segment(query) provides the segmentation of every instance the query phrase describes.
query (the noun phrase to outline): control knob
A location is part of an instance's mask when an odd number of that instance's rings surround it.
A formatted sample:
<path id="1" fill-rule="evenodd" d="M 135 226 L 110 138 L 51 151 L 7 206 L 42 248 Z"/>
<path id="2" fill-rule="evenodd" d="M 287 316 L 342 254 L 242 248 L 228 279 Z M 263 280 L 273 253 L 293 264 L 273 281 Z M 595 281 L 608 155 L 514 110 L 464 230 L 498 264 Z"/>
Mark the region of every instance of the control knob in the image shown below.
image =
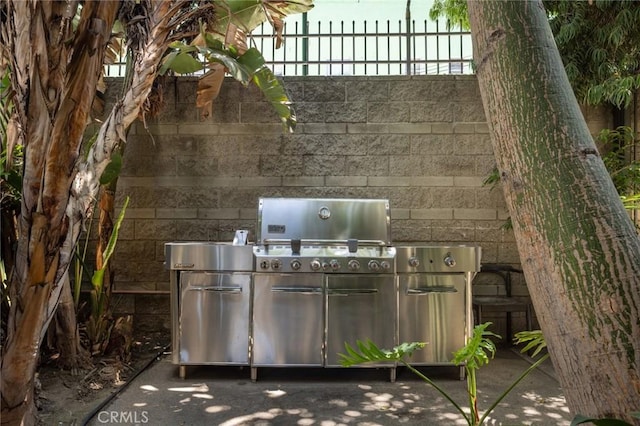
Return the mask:
<path id="1" fill-rule="evenodd" d="M 353 259 L 348 262 L 348 269 L 352 271 L 356 271 L 360 269 L 360 264 L 358 260 Z"/>
<path id="2" fill-rule="evenodd" d="M 370 260 L 368 263 L 368 268 L 373 271 L 378 271 L 380 268 L 380 263 L 376 260 Z"/>
<path id="3" fill-rule="evenodd" d="M 417 267 L 421 264 L 420 263 L 419 259 L 415 257 L 411 257 L 408 262 L 410 267 Z"/>
<path id="4" fill-rule="evenodd" d="M 443 261 L 444 261 L 445 265 L 449 267 L 453 267 L 456 265 L 456 261 L 451 254 L 452 253 L 447 253 L 447 254 Z"/>
<path id="5" fill-rule="evenodd" d="M 317 271 L 321 269 L 322 266 L 319 260 L 317 259 L 315 259 L 310 262 L 310 267 L 313 271 Z"/>
<path id="6" fill-rule="evenodd" d="M 290 264 L 292 270 L 296 270 L 296 271 L 300 269 L 302 265 L 300 261 L 301 260 L 295 259 L 291 261 Z"/>
<path id="7" fill-rule="evenodd" d="M 260 268 L 263 269 L 269 269 L 269 261 L 267 260 L 261 260 L 260 263 Z"/>
<path id="8" fill-rule="evenodd" d="M 332 270 L 336 271 L 340 269 L 341 266 L 338 260 L 334 259 L 333 258 L 330 262 L 330 266 Z"/>
<path id="9" fill-rule="evenodd" d="M 280 270 L 282 266 L 282 261 L 279 259 L 273 259 L 271 262 L 271 268 L 274 270 Z"/>
<path id="10" fill-rule="evenodd" d="M 380 262 L 380 265 L 382 269 L 386 271 L 390 270 L 391 266 L 391 265 L 388 261 L 384 260 L 385 261 Z"/>

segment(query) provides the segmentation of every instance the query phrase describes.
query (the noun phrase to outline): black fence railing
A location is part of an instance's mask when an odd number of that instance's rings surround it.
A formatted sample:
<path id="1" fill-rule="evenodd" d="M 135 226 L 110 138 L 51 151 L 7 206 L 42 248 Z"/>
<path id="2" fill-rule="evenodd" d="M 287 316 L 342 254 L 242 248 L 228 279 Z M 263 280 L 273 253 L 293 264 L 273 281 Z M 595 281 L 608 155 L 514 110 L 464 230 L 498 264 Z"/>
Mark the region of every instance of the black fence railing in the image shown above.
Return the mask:
<path id="1" fill-rule="evenodd" d="M 271 26 L 266 24 L 256 30 L 251 36 L 250 43 L 260 50 L 276 75 L 289 76 L 313 75 L 318 76 L 351 75 L 355 76 L 439 74 L 472 74 L 472 49 L 470 32 L 450 27 L 438 21 L 391 21 L 352 21 L 348 22 L 320 21 L 312 23 L 293 20 L 286 22 L 283 34 L 284 42 L 280 49 L 276 48 Z M 118 63 L 108 67 L 107 72 L 110 76 L 124 75 L 124 64 Z"/>

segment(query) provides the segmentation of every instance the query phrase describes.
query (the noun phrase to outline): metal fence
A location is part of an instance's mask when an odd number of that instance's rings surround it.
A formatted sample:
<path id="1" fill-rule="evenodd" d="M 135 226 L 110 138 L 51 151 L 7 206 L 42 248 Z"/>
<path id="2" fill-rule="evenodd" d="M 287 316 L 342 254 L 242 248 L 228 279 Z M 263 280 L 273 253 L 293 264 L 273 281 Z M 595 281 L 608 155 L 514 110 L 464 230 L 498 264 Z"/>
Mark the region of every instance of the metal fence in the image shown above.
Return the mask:
<path id="1" fill-rule="evenodd" d="M 301 76 L 305 75 L 324 76 L 349 75 L 359 76 L 437 74 L 472 74 L 472 50 L 470 33 L 437 21 L 366 21 L 320 21 L 312 23 L 308 21 L 292 20 L 286 22 L 283 34 L 284 44 L 276 50 L 272 27 L 266 23 L 251 34 L 250 43 L 261 51 L 267 62 L 276 75 L 287 76 Z M 108 67 L 107 72 L 110 76 L 124 76 L 124 64 L 118 63 Z"/>

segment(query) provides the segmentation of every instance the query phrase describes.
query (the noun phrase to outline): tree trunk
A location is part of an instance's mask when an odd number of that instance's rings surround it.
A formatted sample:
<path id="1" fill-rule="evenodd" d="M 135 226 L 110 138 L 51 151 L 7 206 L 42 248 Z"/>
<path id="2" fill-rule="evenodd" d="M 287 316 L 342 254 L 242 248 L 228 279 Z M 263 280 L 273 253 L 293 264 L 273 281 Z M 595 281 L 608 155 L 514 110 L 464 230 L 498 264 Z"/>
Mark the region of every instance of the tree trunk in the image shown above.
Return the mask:
<path id="1" fill-rule="evenodd" d="M 12 82 L 16 95 L 14 103 L 20 132 L 18 136 L 24 147 L 24 163 L 20 231 L 15 267 L 10 289 L 12 303 L 9 317 L 7 342 L 2 353 L 0 387 L 2 403 L 2 424 L 34 424 L 36 415 L 33 397 L 33 386 L 40 344 L 57 307 L 72 252 L 78 236 L 70 224 L 77 217 L 69 217 L 68 205 L 80 148 L 97 82 L 102 70 L 104 52 L 119 4 L 115 2 L 84 2 L 76 33 L 71 19 L 76 11 L 66 2 L 24 2 L 19 0 L 6 2 L 7 15 L 3 30 L 4 44 L 13 54 L 11 59 Z"/>
<path id="2" fill-rule="evenodd" d="M 115 1 L 87 1 L 83 3 L 82 15 L 75 31 L 71 19 L 74 13 L 67 1 L 31 2 L 7 0 L 6 19 L 2 33 L 4 45 L 11 53 L 12 86 L 16 93 L 15 106 L 20 128 L 17 138 L 24 146 L 24 172 L 20 230 L 15 269 L 10 287 L 12 304 L 9 318 L 7 343 L 4 347 L 1 361 L 0 392 L 2 403 L 1 424 L 35 424 L 33 382 L 40 345 L 60 299 L 63 279 L 67 271 L 84 220 L 90 212 L 99 188 L 99 178 L 107 165 L 114 147 L 125 141 L 126 130 L 137 117 L 143 103 L 150 91 L 161 59 L 171 40 L 171 32 L 186 14 L 197 21 L 197 15 L 211 9 L 211 4 L 192 9 L 188 0 L 144 2 L 149 9 L 144 17 L 148 24 L 145 42 L 137 54 L 130 88 L 116 104 L 101 128 L 97 138 L 86 159 L 79 156 L 79 150 L 88 121 L 89 110 L 96 91 L 96 84 L 103 65 L 104 51 L 120 3 Z"/>
<path id="3" fill-rule="evenodd" d="M 630 412 L 640 409 L 640 241 L 633 224 L 623 207 L 593 141 L 567 78 L 541 1 L 495 1 L 468 1 L 477 74 L 485 111 L 491 130 L 494 150 L 528 288 L 557 373 L 572 413 L 598 417 L 610 416 L 631 421 Z"/>
<path id="4" fill-rule="evenodd" d="M 91 366 L 90 354 L 81 344 L 74 301 L 68 274 L 66 274 L 63 283 L 63 287 L 60 299 L 54 318 L 48 331 L 48 339 L 49 345 L 57 351 L 59 356 L 57 361 L 57 365 L 62 368 L 69 369 L 75 374 L 79 368 L 87 368 Z"/>

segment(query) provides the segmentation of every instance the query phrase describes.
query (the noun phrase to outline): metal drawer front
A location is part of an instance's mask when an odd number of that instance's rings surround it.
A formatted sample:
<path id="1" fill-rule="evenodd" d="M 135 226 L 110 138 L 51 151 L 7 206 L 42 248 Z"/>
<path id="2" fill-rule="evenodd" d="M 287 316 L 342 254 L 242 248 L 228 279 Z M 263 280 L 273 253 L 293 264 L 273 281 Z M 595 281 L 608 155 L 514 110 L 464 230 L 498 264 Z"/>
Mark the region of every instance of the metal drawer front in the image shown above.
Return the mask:
<path id="1" fill-rule="evenodd" d="M 183 272 L 180 276 L 181 284 L 179 333 L 180 347 L 179 360 L 181 364 L 216 364 L 220 363 L 249 364 L 249 334 L 251 273 L 241 273 Z"/>
<path id="2" fill-rule="evenodd" d="M 323 330 L 323 307 L 324 291 L 322 274 L 254 274 L 253 323 L 253 341 L 252 366 L 322 366 Z"/>
<path id="3" fill-rule="evenodd" d="M 340 366 L 338 353 L 345 353 L 345 341 L 355 348 L 358 340 L 365 341 L 369 339 L 374 342 L 380 347 L 391 348 L 396 344 L 396 337 L 397 293 L 394 275 L 328 275 L 327 280 L 327 309 L 326 366 Z M 389 368 L 390 364 L 379 364 Z"/>
<path id="4" fill-rule="evenodd" d="M 428 343 L 425 347 L 412 355 L 411 362 L 415 364 L 445 364 L 451 362 L 453 353 L 465 345 L 466 314 L 465 309 L 465 276 L 461 274 L 420 274 L 399 274 L 399 342 L 406 342 L 420 341 Z"/>

